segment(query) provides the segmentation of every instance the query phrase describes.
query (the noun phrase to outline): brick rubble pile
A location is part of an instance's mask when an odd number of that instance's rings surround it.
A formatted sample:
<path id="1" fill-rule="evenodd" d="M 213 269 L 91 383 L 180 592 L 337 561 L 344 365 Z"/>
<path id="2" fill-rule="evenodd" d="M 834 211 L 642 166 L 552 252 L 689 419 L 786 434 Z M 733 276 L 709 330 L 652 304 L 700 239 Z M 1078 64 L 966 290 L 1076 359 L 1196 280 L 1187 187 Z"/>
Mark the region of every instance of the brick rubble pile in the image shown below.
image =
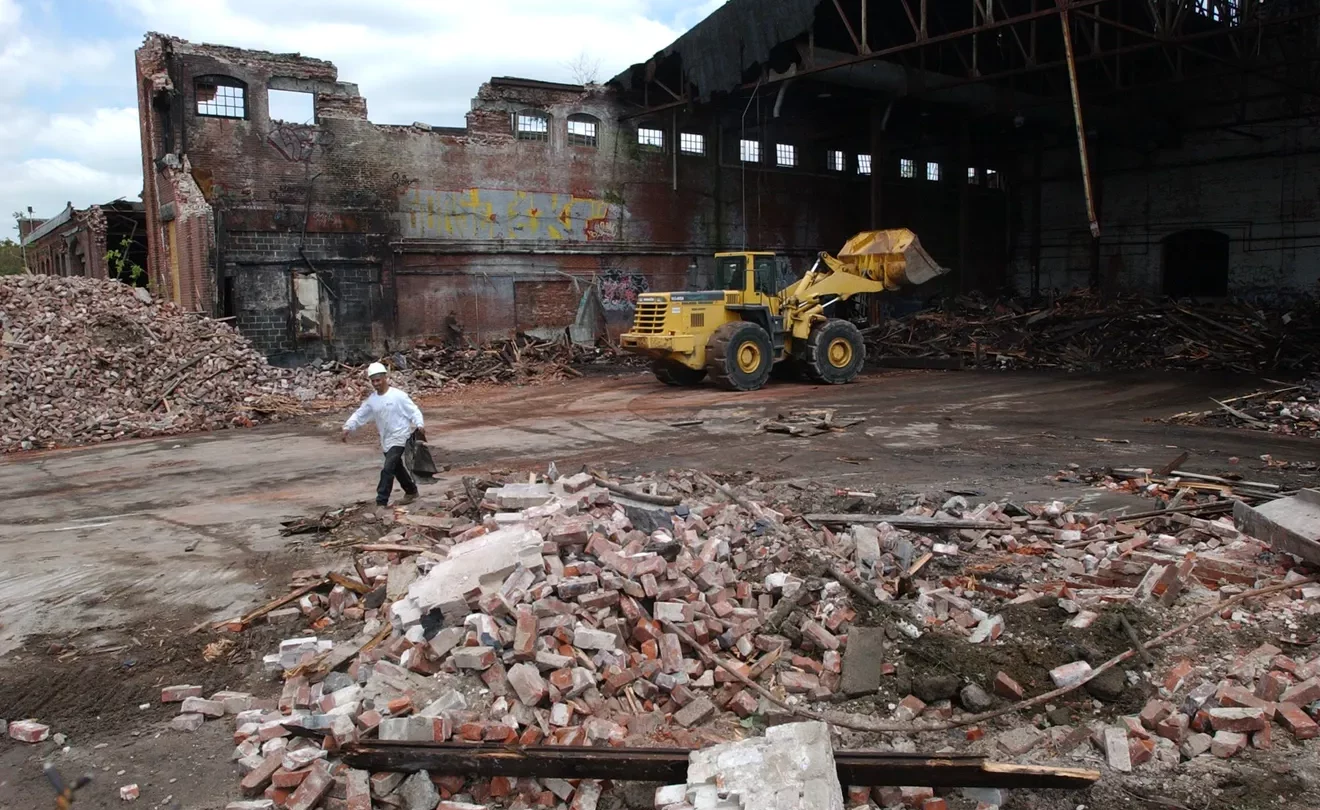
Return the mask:
<path id="1" fill-rule="evenodd" d="M 83 278 L 23 275 L 0 278 L 0 452 L 107 441 L 112 439 L 171 434 L 250 424 L 280 409 L 282 371 L 272 368 L 229 324 L 188 314 L 169 303 L 152 301 L 146 292 L 115 282 Z"/>
<path id="2" fill-rule="evenodd" d="M 1279 586 L 1271 595 L 1221 609 L 1209 628 L 1302 627 L 1320 615 L 1320 588 L 1294 560 L 1239 532 L 1213 495 L 1187 512 L 1128 518 L 1081 512 L 1064 503 L 971 505 L 962 498 L 917 503 L 890 521 L 793 514 L 686 472 L 623 487 L 583 474 L 451 494 L 435 508 L 355 513 L 373 532 L 326 545 L 354 550 L 351 565 L 296 573 L 288 595 L 215 629 L 227 635 L 264 621 L 289 636 L 265 657 L 265 668 L 283 681 L 277 699 L 181 684 L 162 690 L 161 701 L 180 704 L 174 728 L 187 732 L 224 717 L 234 724 L 234 759 L 246 774 L 231 810 L 465 810 L 546 807 L 593 810 L 610 786 L 595 781 L 359 771 L 344 761 L 356 744 L 374 739 L 427 743 L 705 748 L 689 765 L 689 785 L 660 788 L 656 810 L 722 807 L 694 775 L 726 758 L 724 745 L 749 738 L 749 729 L 808 707 L 836 718 L 835 739 L 855 746 L 870 722 L 898 723 L 906 749 L 955 750 L 1021 762 L 1102 765 L 1109 777 L 1141 770 L 1170 775 L 1254 748 L 1315 757 L 1320 715 L 1320 646 L 1302 637 L 1287 652 L 1270 643 L 1239 650 L 1180 642 L 1164 660 L 1123 672 L 1104 689 L 1150 693 L 1140 714 L 1028 715 L 1025 706 L 997 721 L 979 715 L 1088 678 L 1102 659 L 1078 646 L 1075 660 L 1050 650 L 1040 671 L 1012 674 L 990 667 L 902 680 L 906 652 L 935 638 L 952 661 L 959 650 L 1011 648 L 1039 629 L 1019 624 L 1022 610 L 1047 605 L 1060 638 L 1100 626 L 1128 609 L 1152 616 L 1160 630 L 1249 589 Z M 848 806 L 938 808 L 944 800 L 927 787 L 847 788 Z M 15 739 L 43 739 L 51 730 L 30 719 L 9 727 Z M 848 697 L 852 713 L 831 714 L 831 705 Z M 334 525 L 335 537 L 352 535 L 346 522 Z"/>

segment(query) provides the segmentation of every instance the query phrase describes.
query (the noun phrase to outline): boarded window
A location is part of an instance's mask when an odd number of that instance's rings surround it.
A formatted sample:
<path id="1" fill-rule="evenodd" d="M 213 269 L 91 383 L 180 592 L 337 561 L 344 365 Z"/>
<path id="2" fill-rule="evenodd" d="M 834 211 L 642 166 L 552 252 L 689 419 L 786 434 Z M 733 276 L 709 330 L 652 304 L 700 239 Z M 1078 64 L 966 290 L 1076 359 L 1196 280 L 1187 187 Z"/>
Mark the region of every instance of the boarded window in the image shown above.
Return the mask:
<path id="1" fill-rule="evenodd" d="M 831 171 L 836 171 L 843 172 L 846 168 L 846 161 L 844 152 L 837 150 L 828 150 L 826 155 L 827 159 L 827 168 Z"/>
<path id="2" fill-rule="evenodd" d="M 536 110 L 523 110 L 515 114 L 515 135 L 519 140 L 548 141 L 549 125 L 549 117 L 546 113 Z"/>
<path id="3" fill-rule="evenodd" d="M 915 163 L 913 159 L 901 158 L 900 161 L 899 171 L 900 177 L 910 179 L 915 177 Z"/>
<path id="4" fill-rule="evenodd" d="M 967 182 L 970 184 L 980 184 L 980 178 L 978 170 L 974 167 L 968 167 L 967 172 Z"/>
<path id="5" fill-rule="evenodd" d="M 872 171 L 872 156 L 869 154 L 857 154 L 857 172 L 861 175 L 870 175 Z"/>
<path id="6" fill-rule="evenodd" d="M 246 85 L 239 80 L 227 77 L 209 76 L 196 78 L 194 86 L 196 98 L 196 111 L 198 115 L 204 116 L 242 119 L 247 117 L 246 100 Z"/>
<path id="7" fill-rule="evenodd" d="M 986 184 L 988 188 L 998 189 L 1002 187 L 1002 179 L 1000 174 L 997 170 L 991 169 L 987 169 L 985 173 L 986 177 Z"/>
<path id="8" fill-rule="evenodd" d="M 748 162 L 755 163 L 760 161 L 760 142 L 753 140 L 744 139 L 740 141 L 740 159 L 744 162 Z"/>
<path id="9" fill-rule="evenodd" d="M 776 165 L 783 167 L 795 167 L 797 164 L 797 149 L 793 144 L 776 144 Z"/>
<path id="10" fill-rule="evenodd" d="M 651 127 L 639 127 L 637 134 L 637 142 L 639 146 L 650 149 L 663 149 L 664 145 L 664 132 L 659 129 Z"/>
<path id="11" fill-rule="evenodd" d="M 704 155 L 706 150 L 704 135 L 695 133 L 683 132 L 680 135 L 680 151 L 687 154 L 700 155 Z"/>
<path id="12" fill-rule="evenodd" d="M 272 121 L 279 121 L 295 124 L 315 124 L 315 110 L 313 94 L 306 92 L 270 89 L 268 95 L 269 115 Z"/>
<path id="13" fill-rule="evenodd" d="M 599 120 L 592 116 L 585 114 L 575 114 L 568 118 L 567 125 L 568 145 L 596 147 L 598 143 Z"/>

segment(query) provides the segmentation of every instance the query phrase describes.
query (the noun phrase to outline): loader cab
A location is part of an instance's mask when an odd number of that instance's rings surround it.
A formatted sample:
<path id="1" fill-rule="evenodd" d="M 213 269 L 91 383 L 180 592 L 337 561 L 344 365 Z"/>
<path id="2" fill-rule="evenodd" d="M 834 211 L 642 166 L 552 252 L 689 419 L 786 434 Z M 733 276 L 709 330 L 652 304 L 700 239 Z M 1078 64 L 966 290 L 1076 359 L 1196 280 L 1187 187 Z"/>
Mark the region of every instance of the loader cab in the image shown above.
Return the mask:
<path id="1" fill-rule="evenodd" d="M 716 270 L 714 289 L 742 292 L 741 304 L 770 306 L 773 312 L 778 312 L 777 295 L 783 285 L 785 274 L 785 260 L 771 252 L 716 253 Z"/>

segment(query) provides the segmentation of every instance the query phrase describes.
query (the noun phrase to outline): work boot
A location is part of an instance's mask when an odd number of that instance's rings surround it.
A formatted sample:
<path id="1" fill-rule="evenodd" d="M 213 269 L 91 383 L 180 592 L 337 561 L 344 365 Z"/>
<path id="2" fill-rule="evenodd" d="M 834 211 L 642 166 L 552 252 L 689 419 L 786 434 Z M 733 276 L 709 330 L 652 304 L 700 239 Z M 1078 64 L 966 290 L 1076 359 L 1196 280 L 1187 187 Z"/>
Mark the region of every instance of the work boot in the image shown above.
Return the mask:
<path id="1" fill-rule="evenodd" d="M 416 501 L 418 497 L 418 493 L 414 492 L 415 493 L 406 493 L 397 503 L 397 505 L 402 506 L 410 504 Z"/>

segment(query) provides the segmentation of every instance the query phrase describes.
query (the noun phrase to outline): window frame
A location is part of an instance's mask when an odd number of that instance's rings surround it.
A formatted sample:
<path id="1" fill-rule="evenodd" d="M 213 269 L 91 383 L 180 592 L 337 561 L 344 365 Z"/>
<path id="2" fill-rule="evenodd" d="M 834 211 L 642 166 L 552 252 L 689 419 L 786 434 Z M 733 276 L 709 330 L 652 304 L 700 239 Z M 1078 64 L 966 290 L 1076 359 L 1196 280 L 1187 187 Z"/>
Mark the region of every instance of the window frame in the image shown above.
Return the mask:
<path id="1" fill-rule="evenodd" d="M 899 158 L 899 175 L 900 179 L 915 179 L 915 160 L 910 158 Z"/>
<path id="2" fill-rule="evenodd" d="M 856 153 L 857 174 L 863 176 L 870 176 L 873 171 L 872 155 L 868 153 Z"/>
<path id="3" fill-rule="evenodd" d="M 515 138 L 522 141 L 548 143 L 550 139 L 551 115 L 546 111 L 534 108 L 523 108 L 512 113 L 512 127 Z M 522 129 L 523 120 L 538 120 L 543 122 L 543 129 Z"/>
<path id="4" fill-rule="evenodd" d="M 664 129 L 653 124 L 639 124 L 636 130 L 636 144 L 638 148 L 646 151 L 661 152 L 665 151 L 666 138 Z M 643 133 L 655 133 L 657 142 L 648 141 Z"/>
<path id="5" fill-rule="evenodd" d="M 832 150 L 826 150 L 826 167 L 828 171 L 839 172 L 846 172 L 847 168 L 847 158 L 846 153 L 842 150 Z"/>
<path id="6" fill-rule="evenodd" d="M 740 163 L 762 164 L 762 146 L 760 140 L 741 138 L 739 142 L 739 159 Z"/>
<path id="7" fill-rule="evenodd" d="M 193 77 L 193 110 L 195 115 L 199 117 L 235 120 L 250 120 L 250 101 L 251 95 L 248 83 L 235 77 L 222 74 L 209 74 Z M 202 104 L 212 105 L 215 110 L 232 109 L 234 104 L 220 102 L 233 100 L 222 97 L 221 88 L 237 89 L 240 93 L 241 114 L 237 115 L 216 111 L 203 111 Z M 212 86 L 216 91 L 215 95 L 205 103 L 199 98 L 198 89 L 204 86 Z"/>
<path id="8" fill-rule="evenodd" d="M 797 168 L 799 164 L 797 145 L 777 142 L 775 144 L 775 166 L 778 168 Z"/>
<path id="9" fill-rule="evenodd" d="M 940 182 L 942 179 L 942 168 L 940 163 L 936 161 L 926 161 L 925 166 L 925 180 L 931 182 Z"/>
<path id="10" fill-rule="evenodd" d="M 566 120 L 566 142 L 570 146 L 593 148 L 599 148 L 601 124 L 601 119 L 587 113 L 575 113 L 568 116 Z M 573 124 L 581 124 L 591 127 L 591 135 L 573 132 Z"/>
<path id="11" fill-rule="evenodd" d="M 680 131 L 679 136 L 679 153 L 695 156 L 706 156 L 706 137 L 703 133 L 699 133 Z M 689 139 L 696 139 L 699 149 L 696 150 L 688 148 L 691 142 Z"/>

